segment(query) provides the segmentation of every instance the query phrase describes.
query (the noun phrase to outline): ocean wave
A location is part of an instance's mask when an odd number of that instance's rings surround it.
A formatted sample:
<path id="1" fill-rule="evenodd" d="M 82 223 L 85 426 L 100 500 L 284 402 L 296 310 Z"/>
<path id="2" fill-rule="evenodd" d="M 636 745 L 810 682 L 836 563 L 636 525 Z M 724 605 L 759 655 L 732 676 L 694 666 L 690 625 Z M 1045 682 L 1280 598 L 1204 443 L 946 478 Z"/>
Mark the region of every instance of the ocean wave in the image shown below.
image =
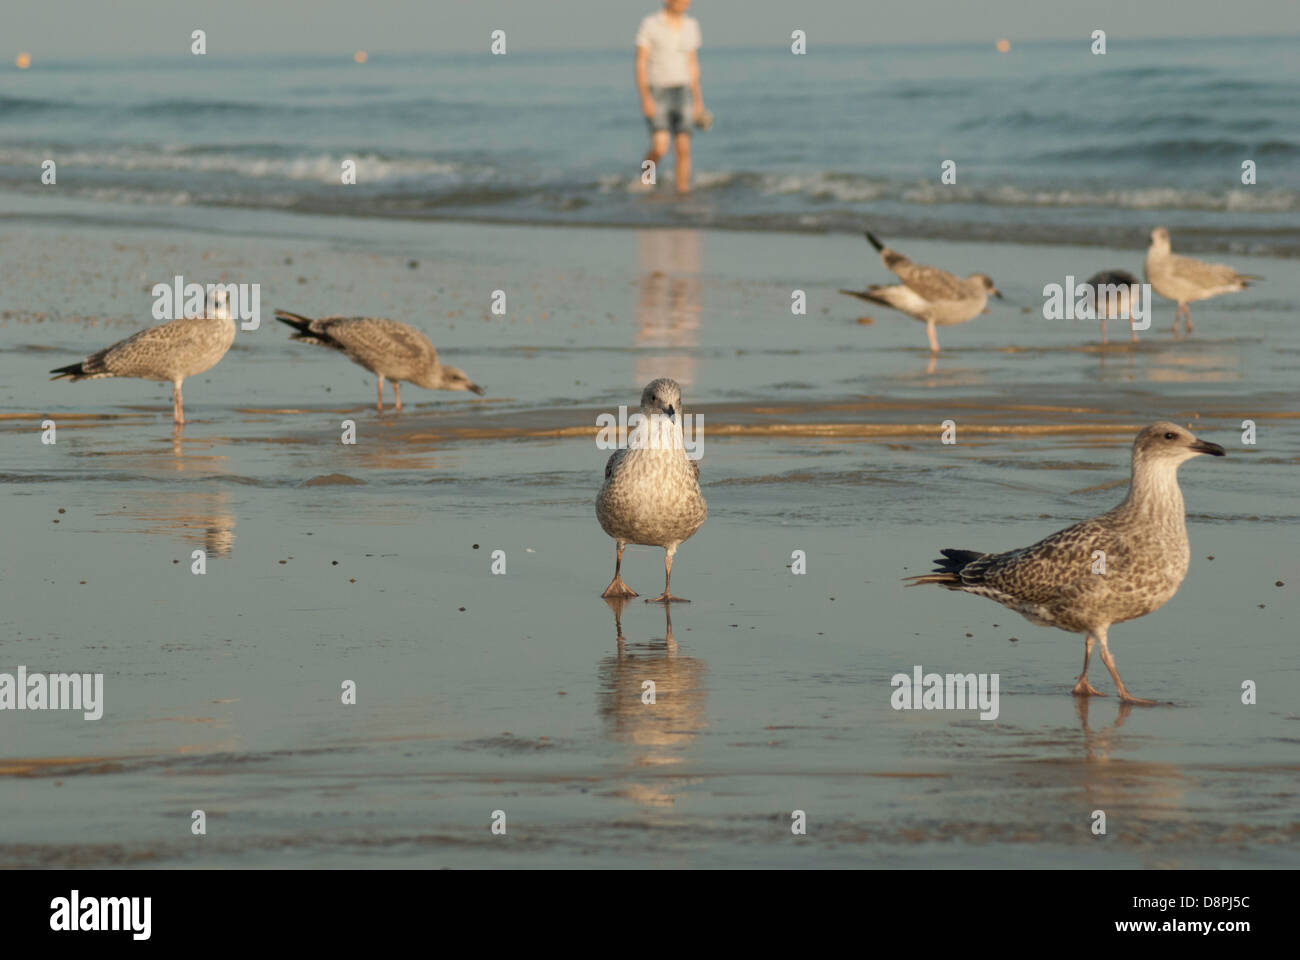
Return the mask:
<path id="1" fill-rule="evenodd" d="M 332 184 L 339 183 L 343 160 L 353 160 L 357 163 L 358 182 L 368 184 L 422 180 L 431 182 L 441 178 L 457 181 L 487 179 L 494 175 L 494 168 L 424 157 L 400 157 L 370 152 L 327 152 L 311 154 L 263 155 L 246 149 L 194 148 L 185 146 L 157 147 L 113 146 L 100 149 L 85 147 L 70 149 L 0 146 L 0 166 L 39 167 L 44 160 L 55 157 L 60 164 L 85 169 L 134 172 L 169 171 L 186 173 L 227 174 L 257 179 L 274 179 Z"/>

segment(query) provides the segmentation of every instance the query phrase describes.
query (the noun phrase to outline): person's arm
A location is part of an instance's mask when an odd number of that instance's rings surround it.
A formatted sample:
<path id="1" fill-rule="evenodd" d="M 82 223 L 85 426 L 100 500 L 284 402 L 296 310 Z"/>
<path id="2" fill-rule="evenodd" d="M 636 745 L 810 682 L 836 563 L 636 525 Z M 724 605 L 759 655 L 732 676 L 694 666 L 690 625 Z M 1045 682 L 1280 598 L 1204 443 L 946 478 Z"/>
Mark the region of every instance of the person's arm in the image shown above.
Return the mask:
<path id="1" fill-rule="evenodd" d="M 643 114 L 648 118 L 653 118 L 655 111 L 655 104 L 650 92 L 647 67 L 649 56 L 649 48 L 645 46 L 637 46 L 636 50 L 635 73 L 636 84 Z"/>
<path id="2" fill-rule="evenodd" d="M 691 51 L 688 56 L 688 64 L 690 85 L 695 111 L 698 115 L 704 108 L 700 78 L 700 71 L 698 55 L 698 51 Z"/>

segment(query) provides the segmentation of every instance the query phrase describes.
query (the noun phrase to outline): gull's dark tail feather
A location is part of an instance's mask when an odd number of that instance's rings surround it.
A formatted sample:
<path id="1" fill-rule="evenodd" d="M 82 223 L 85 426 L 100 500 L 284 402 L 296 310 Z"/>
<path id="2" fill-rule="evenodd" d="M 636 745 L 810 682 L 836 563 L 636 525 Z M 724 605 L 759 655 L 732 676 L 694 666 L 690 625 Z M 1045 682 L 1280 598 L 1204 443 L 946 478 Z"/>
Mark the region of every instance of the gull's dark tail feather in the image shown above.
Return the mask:
<path id="1" fill-rule="evenodd" d="M 72 382 L 87 379 L 109 378 L 116 375 L 104 368 L 102 361 L 104 350 L 79 362 L 48 371 L 56 376 L 50 377 L 51 381 L 67 378 Z"/>
<path id="2" fill-rule="evenodd" d="M 49 372 L 56 375 L 50 378 L 52 380 L 57 380 L 65 378 L 69 378 L 74 381 L 84 378 L 87 374 L 84 368 L 84 360 L 64 367 L 51 369 Z"/>
<path id="3" fill-rule="evenodd" d="M 968 564 L 986 555 L 977 551 L 950 549 L 940 549 L 943 557 L 934 561 L 937 565 L 936 569 L 929 574 L 906 578 L 909 582 L 908 586 L 927 584 L 954 585 L 963 583 L 960 573 Z"/>
<path id="4" fill-rule="evenodd" d="M 884 251 L 885 247 L 877 237 L 869 231 L 865 231 L 865 235 L 869 242 L 874 246 L 877 251 Z"/>
<path id="5" fill-rule="evenodd" d="M 283 310 L 277 310 L 275 314 L 276 319 L 298 331 L 290 339 L 295 341 L 338 348 L 340 345 L 325 333 L 313 330 L 311 325 L 314 321 L 310 318 Z"/>
<path id="6" fill-rule="evenodd" d="M 838 292 L 870 302 L 887 306 L 891 306 L 888 301 L 881 298 L 874 293 L 872 287 L 862 291 L 855 291 L 841 288 Z"/>

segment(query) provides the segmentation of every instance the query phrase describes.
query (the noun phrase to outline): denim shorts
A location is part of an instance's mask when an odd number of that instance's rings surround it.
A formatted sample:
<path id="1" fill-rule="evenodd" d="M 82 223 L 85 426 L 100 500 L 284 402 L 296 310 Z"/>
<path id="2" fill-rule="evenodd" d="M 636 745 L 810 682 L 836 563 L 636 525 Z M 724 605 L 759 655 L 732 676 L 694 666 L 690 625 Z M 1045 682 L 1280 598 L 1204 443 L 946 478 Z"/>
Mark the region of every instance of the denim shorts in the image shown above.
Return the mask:
<path id="1" fill-rule="evenodd" d="M 651 96 L 655 104 L 655 115 L 647 120 L 651 133 L 667 130 L 674 135 L 681 133 L 690 134 L 693 120 L 692 108 L 688 88 L 684 86 L 651 88 Z"/>

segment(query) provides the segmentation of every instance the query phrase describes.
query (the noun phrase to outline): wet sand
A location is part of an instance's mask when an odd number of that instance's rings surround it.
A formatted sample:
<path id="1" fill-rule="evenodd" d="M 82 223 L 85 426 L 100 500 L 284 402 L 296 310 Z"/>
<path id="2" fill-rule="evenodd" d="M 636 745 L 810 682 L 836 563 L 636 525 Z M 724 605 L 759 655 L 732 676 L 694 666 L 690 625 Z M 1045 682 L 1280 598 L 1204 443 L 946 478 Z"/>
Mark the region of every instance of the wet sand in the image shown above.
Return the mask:
<path id="1" fill-rule="evenodd" d="M 1118 321 L 1100 350 L 1096 323 L 1043 321 L 1041 286 L 1112 267 L 1142 272 L 1133 251 L 899 241 L 914 259 L 990 274 L 1012 304 L 939 334 L 945 352 L 932 365 L 921 324 L 834 294 L 835 288 L 887 279 L 864 241 L 848 237 L 348 222 L 228 211 L 201 225 L 190 212 L 151 211 L 161 228 L 58 219 L 15 203 L 0 249 L 11 280 L 0 291 L 0 509 L 7 547 L 0 572 L 0 669 L 104 672 L 106 714 L 6 713 L 0 726 L 0 810 L 21 811 L 0 834 L 0 865 L 285 866 L 1295 866 L 1300 863 L 1295 635 L 1300 323 L 1293 261 L 1223 257 L 1267 283 L 1193 308 L 1194 336 L 1175 342 L 1167 302 L 1135 348 Z M 1122 710 L 1110 696 L 1081 704 L 1069 695 L 1083 644 L 975 597 L 902 588 L 944 546 L 998 550 L 1025 544 L 1122 498 L 1132 433 L 1157 417 L 1187 422 L 1230 454 L 1181 468 L 1193 555 L 1187 582 L 1162 611 L 1111 630 L 1112 648 L 1133 691 L 1174 705 Z M 634 403 L 644 382 L 663 374 L 683 382 L 688 410 L 706 419 L 701 474 L 710 520 L 678 553 L 672 586 L 694 602 L 666 612 L 635 599 L 618 614 L 600 598 L 614 555 L 592 512 L 606 454 L 594 445 L 596 414 Z M 225 361 L 184 385 L 188 426 L 172 431 L 169 386 L 135 381 L 48 383 L 45 372 L 138 329 L 149 318 L 148 286 L 174 276 L 262 283 L 262 329 L 240 334 Z M 333 353 L 291 343 L 273 311 L 387 314 L 423 327 L 443 356 L 488 388 L 487 397 L 405 389 L 406 411 L 375 413 L 373 377 Z M 1001 715 L 891 710 L 889 678 L 918 664 L 927 671 L 1000 674 Z M 629 547 L 623 575 L 645 597 L 661 588 L 662 550 Z M 808 316 L 790 315 L 791 290 L 808 290 Z M 790 836 L 790 811 L 807 811 L 808 836 Z M 1259 444 L 1241 445 L 1241 420 L 1257 422 Z M 193 809 L 207 811 L 207 836 L 190 835 Z M 957 421 L 958 444 L 938 442 L 943 419 Z M 340 444 L 341 420 L 357 422 L 357 445 Z M 1258 705 L 1240 704 L 1242 681 L 1259 684 Z M 40 422 L 55 419 L 59 442 L 40 444 Z M 188 572 L 196 548 L 208 551 L 207 575 Z M 509 297 L 504 318 L 488 312 L 494 289 Z M 507 836 L 489 832 L 493 810 L 507 812 Z M 1095 809 L 1107 811 L 1107 836 L 1089 832 Z M 792 551 L 806 551 L 808 575 L 790 573 Z M 642 680 L 656 680 L 657 704 L 641 704 Z M 339 703 L 345 680 L 357 683 L 357 705 Z M 506 574 L 490 573 L 495 550 L 505 551 Z"/>

